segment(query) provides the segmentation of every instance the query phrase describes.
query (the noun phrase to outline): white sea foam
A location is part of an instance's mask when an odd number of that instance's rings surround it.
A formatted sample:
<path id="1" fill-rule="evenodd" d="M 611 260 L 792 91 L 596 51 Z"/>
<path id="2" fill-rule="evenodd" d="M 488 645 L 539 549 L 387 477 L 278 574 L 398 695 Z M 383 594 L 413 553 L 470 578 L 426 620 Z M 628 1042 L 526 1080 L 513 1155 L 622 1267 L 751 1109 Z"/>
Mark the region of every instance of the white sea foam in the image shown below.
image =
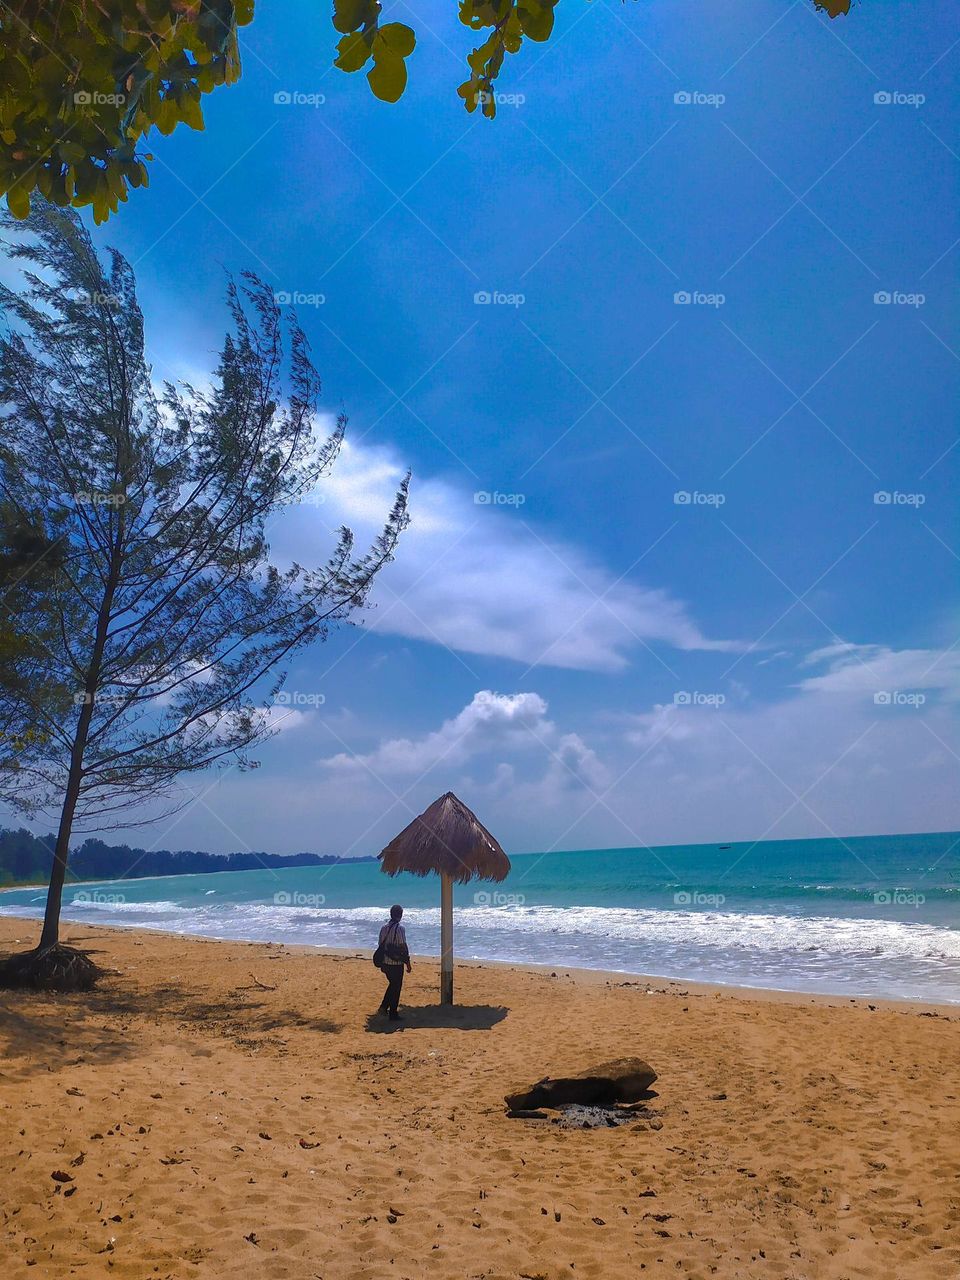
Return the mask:
<path id="1" fill-rule="evenodd" d="M 676 977 L 812 990 L 843 990 L 960 1001 L 960 931 L 922 921 L 730 911 L 513 904 L 466 906 L 454 910 L 458 955 L 480 959 L 571 965 L 643 973 L 665 973 Z M 388 911 L 387 904 L 345 908 L 253 902 L 202 901 L 190 906 L 170 900 L 116 902 L 97 887 L 64 902 L 64 918 L 89 919 L 94 911 L 98 922 L 233 939 L 267 940 L 366 950 Z M 438 952 L 439 908 L 409 907 L 404 916 L 412 949 L 426 955 Z M 35 917 L 42 913 L 42 895 L 3 913 Z"/>
<path id="2" fill-rule="evenodd" d="M 469 907 L 455 909 L 455 928 L 502 934 L 576 935 L 609 941 L 758 949 L 771 952 L 820 950 L 838 955 L 882 954 L 907 958 L 940 957 L 960 960 L 960 932 L 918 922 L 817 916 L 789 917 L 774 914 L 591 907 L 541 906 Z M 386 908 L 366 907 L 344 909 L 278 907 L 266 904 L 239 908 L 240 912 L 253 912 L 263 923 L 271 919 L 279 929 L 313 924 L 379 924 L 386 915 Z M 419 927 L 433 931 L 439 928 L 439 908 L 409 908 L 403 918 L 409 930 Z"/>
<path id="3" fill-rule="evenodd" d="M 64 901 L 63 910 L 94 910 L 106 913 L 157 915 L 175 913 L 192 914 L 192 909 L 171 901 L 164 900 L 143 902 L 123 901 L 111 900 L 121 895 L 103 894 L 99 896 L 79 897 Z"/>
<path id="4" fill-rule="evenodd" d="M 587 906 L 497 906 L 462 907 L 454 910 L 456 929 L 482 935 L 527 935 L 526 942 L 545 935 L 573 937 L 607 943 L 643 944 L 785 953 L 819 952 L 839 957 L 882 955 L 891 958 L 960 960 L 960 931 L 918 922 L 821 916 L 798 916 L 706 910 L 627 909 Z M 243 938 L 247 927 L 294 939 L 318 932 L 340 933 L 351 939 L 384 920 L 388 908 L 377 906 L 346 908 L 276 905 L 270 902 L 185 907 L 173 901 L 137 902 L 82 901 L 65 902 L 65 910 L 96 910 L 106 917 L 114 913 L 125 917 L 177 915 L 177 928 Z M 408 908 L 404 918 L 409 931 L 420 929 L 432 936 L 439 927 L 439 908 Z"/>

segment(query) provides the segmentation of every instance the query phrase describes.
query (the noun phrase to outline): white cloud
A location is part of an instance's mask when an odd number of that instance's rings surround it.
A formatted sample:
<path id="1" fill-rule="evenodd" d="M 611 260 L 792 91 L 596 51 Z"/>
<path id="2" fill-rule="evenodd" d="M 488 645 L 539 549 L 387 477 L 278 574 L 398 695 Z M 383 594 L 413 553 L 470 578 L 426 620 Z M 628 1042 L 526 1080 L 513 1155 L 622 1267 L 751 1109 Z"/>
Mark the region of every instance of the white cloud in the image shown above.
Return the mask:
<path id="1" fill-rule="evenodd" d="M 787 659 L 791 656 L 788 650 L 780 650 L 767 657 L 757 660 L 757 666 L 764 666 L 777 661 Z"/>
<path id="2" fill-rule="evenodd" d="M 790 695 L 762 705 L 678 706 L 660 705 L 635 717 L 625 736 L 629 748 L 643 757 L 631 774 L 634 786 L 632 812 L 652 818 L 656 832 L 677 831 L 662 796 L 683 811 L 680 839 L 705 839 L 775 837 L 949 829 L 960 824 L 960 759 L 956 717 L 949 703 L 960 690 L 960 668 L 955 651 L 895 650 L 869 645 L 838 645 L 812 652 L 803 665 L 828 664 L 827 672 L 803 680 Z M 875 701 L 875 694 L 924 689 L 943 693 L 914 699 Z M 617 808 L 626 798 L 618 792 L 610 804 Z"/>
<path id="3" fill-rule="evenodd" d="M 645 643 L 664 643 L 681 650 L 730 649 L 738 646 L 705 638 L 681 602 L 664 589 L 644 587 L 629 579 L 621 580 L 581 548 L 540 534 L 524 510 L 475 503 L 471 492 L 444 479 L 415 477 L 412 494 L 412 522 L 400 545 L 396 562 L 381 574 L 372 597 L 378 607 L 367 616 L 369 628 L 445 645 L 458 651 L 512 659 L 523 664 L 605 671 L 625 669 L 631 651 Z M 315 505 L 309 503 L 289 515 L 275 540 L 279 550 L 296 547 L 302 561 L 304 545 L 316 545 L 318 522 L 331 530 L 344 523 L 353 529 L 361 546 L 379 529 L 404 470 L 391 451 L 347 443 L 330 477 L 322 482 Z"/>
<path id="4" fill-rule="evenodd" d="M 814 651 L 808 655 L 804 665 L 828 664 L 828 670 L 820 675 L 804 678 L 799 687 L 808 691 L 873 695 L 878 692 L 921 690 L 941 690 L 947 698 L 960 699 L 960 649 L 935 650 L 929 649 L 913 649 L 896 651 L 882 646 L 840 643 Z"/>
<path id="5" fill-rule="evenodd" d="M 270 728 L 279 733 L 284 733 L 303 728 L 310 723 L 310 713 L 283 705 L 272 704 L 262 710 L 261 714 Z"/>
<path id="6" fill-rule="evenodd" d="M 461 794 L 508 849 L 588 848 L 960 829 L 960 741 L 954 707 L 935 695 L 920 705 L 876 705 L 871 690 L 836 689 L 811 683 L 765 704 L 752 699 L 713 705 L 660 705 L 620 718 L 615 730 L 601 717 L 585 726 L 561 724 L 538 693 L 479 693 L 435 729 L 411 738 L 385 738 L 366 754 L 344 751 L 318 762 L 298 734 L 298 758 L 283 770 L 227 778 L 191 818 L 194 845 L 217 848 L 251 847 L 348 853 L 372 853 L 448 787 Z M 890 669 L 913 670 L 924 650 L 884 651 Z M 338 725 L 338 737 L 349 744 L 371 727 L 358 722 Z M 323 720 L 300 712 L 299 731 Z"/>
<path id="7" fill-rule="evenodd" d="M 548 785 L 553 785 L 564 791 L 579 790 L 593 793 L 606 787 L 611 779 L 609 770 L 601 761 L 595 751 L 586 744 L 579 734 L 569 733 L 561 736 L 555 752 L 551 753 L 550 765 L 547 773 Z"/>
<path id="8" fill-rule="evenodd" d="M 338 770 L 365 770 L 376 776 L 420 775 L 440 766 L 450 769 L 460 766 L 476 756 L 489 752 L 514 752 L 528 750 L 556 736 L 555 726 L 546 718 L 547 703 L 534 692 L 505 695 L 485 690 L 477 693 L 469 704 L 437 730 L 417 739 L 400 738 L 385 740 L 373 752 L 363 755 L 340 753 L 322 762 L 327 767 Z"/>

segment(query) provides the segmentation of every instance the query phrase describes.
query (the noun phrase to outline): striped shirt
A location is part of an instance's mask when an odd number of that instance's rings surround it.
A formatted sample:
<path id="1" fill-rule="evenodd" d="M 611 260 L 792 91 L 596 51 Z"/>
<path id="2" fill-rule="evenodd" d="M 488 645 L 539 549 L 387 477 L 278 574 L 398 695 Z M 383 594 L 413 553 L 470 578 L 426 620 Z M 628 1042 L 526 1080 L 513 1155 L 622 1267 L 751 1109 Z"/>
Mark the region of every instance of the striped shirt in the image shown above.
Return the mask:
<path id="1" fill-rule="evenodd" d="M 384 958 L 384 964 L 398 966 L 407 962 L 409 958 L 405 930 L 401 923 L 389 921 L 380 928 L 379 939 L 380 944 L 389 943 L 389 949 Z M 400 953 L 404 959 L 395 959 L 389 952 Z"/>

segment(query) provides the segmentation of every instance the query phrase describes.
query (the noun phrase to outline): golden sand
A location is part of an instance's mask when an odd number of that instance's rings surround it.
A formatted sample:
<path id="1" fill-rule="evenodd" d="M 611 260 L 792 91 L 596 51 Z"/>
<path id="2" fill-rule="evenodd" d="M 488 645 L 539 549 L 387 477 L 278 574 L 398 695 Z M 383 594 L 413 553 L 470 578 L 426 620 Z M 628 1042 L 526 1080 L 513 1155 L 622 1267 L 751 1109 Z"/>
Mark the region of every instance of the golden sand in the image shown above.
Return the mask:
<path id="1" fill-rule="evenodd" d="M 0 995 L 0 1253 L 5 1277 L 259 1277 L 298 1280 L 614 1280 L 641 1275 L 799 1280 L 960 1278 L 960 1010 L 761 994 L 581 973 L 469 964 L 457 968 L 457 1008 L 448 1016 L 436 1007 L 437 961 L 416 962 L 404 990 L 407 1020 L 399 1031 L 370 1016 L 384 985 L 368 957 L 70 925 L 64 940 L 90 949 L 112 973 L 93 994 L 64 996 Z M 502 1097 L 512 1087 L 623 1055 L 645 1057 L 659 1073 L 651 1106 L 663 1125 L 581 1130 L 507 1118 Z M 0 920 L 0 950 L 34 942 L 35 925 Z"/>

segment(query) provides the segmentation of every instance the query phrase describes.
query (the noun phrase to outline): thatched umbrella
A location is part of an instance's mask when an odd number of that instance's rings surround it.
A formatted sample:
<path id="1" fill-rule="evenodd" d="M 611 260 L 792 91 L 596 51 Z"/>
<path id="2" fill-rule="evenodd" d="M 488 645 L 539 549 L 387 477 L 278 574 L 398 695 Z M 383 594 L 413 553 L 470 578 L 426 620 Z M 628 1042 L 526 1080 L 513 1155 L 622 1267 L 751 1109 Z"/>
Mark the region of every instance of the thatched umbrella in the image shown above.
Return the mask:
<path id="1" fill-rule="evenodd" d="M 392 876 L 404 871 L 421 876 L 436 872 L 441 878 L 441 1004 L 453 1004 L 453 883 L 468 883 L 472 878 L 501 882 L 510 871 L 510 862 L 502 847 L 464 803 L 450 791 L 436 800 L 391 841 L 378 855 L 384 872 Z"/>

